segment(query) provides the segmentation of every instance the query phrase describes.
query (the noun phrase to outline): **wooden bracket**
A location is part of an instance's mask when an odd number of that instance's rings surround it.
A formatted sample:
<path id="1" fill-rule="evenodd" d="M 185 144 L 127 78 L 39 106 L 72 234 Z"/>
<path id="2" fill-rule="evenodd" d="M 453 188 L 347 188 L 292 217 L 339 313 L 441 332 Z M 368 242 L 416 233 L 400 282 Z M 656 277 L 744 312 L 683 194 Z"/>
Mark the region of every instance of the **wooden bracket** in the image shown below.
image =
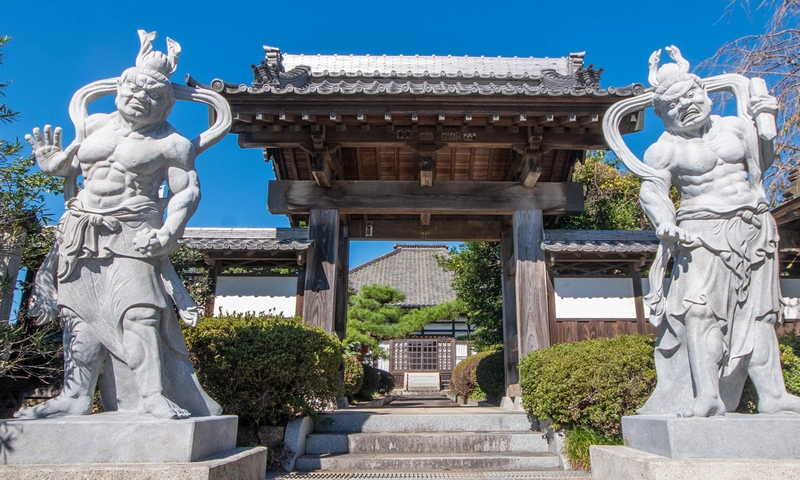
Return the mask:
<path id="1" fill-rule="evenodd" d="M 527 152 L 523 158 L 522 173 L 521 171 L 520 180 L 523 185 L 528 188 L 533 188 L 541 175 L 542 168 L 541 163 L 542 152 Z"/>

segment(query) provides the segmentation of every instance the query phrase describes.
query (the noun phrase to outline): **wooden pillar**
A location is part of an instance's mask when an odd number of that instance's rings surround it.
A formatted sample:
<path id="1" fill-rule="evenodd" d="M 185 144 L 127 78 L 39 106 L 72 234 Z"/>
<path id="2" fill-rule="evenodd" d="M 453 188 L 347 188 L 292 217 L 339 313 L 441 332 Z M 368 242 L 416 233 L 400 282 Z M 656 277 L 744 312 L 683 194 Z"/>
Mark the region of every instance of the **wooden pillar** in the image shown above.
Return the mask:
<path id="1" fill-rule="evenodd" d="M 513 221 L 513 238 L 515 257 L 515 275 L 517 330 L 519 355 L 520 360 L 533 351 L 550 346 L 548 295 L 548 273 L 544 255 L 540 245 L 544 236 L 542 210 L 519 210 L 514 212 Z"/>
<path id="2" fill-rule="evenodd" d="M 632 280 L 633 292 L 637 322 L 637 332 L 641 334 L 647 334 L 647 322 L 643 300 L 643 293 L 641 272 L 638 269 L 636 263 L 631 263 L 629 269 L 629 274 Z"/>
<path id="3" fill-rule="evenodd" d="M 348 226 L 341 226 L 339 230 L 338 245 L 338 251 L 336 261 L 336 290 L 335 325 L 334 330 L 338 337 L 342 340 L 346 337 L 347 313 L 349 298 L 348 290 L 349 286 L 349 247 Z"/>
<path id="4" fill-rule="evenodd" d="M 218 277 L 222 270 L 217 261 L 211 260 L 209 267 L 209 286 L 211 293 L 204 306 L 204 316 L 209 317 L 215 317 L 215 304 L 216 292 Z"/>
<path id="5" fill-rule="evenodd" d="M 513 397 L 509 391 L 509 387 L 519 383 L 519 373 L 518 366 L 519 362 L 517 334 L 516 300 L 515 271 L 513 229 L 511 225 L 501 227 L 501 240 L 500 245 L 502 272 L 502 299 L 503 321 L 503 331 L 505 378 L 506 396 Z"/>
<path id="6" fill-rule="evenodd" d="M 298 271 L 298 276 L 296 290 L 296 307 L 295 316 L 302 317 L 304 313 L 304 305 L 305 283 L 306 274 L 305 265 L 302 265 Z"/>
<path id="7" fill-rule="evenodd" d="M 308 233 L 309 239 L 313 242 L 309 249 L 306 267 L 305 289 L 303 315 L 304 321 L 313 326 L 317 326 L 330 333 L 335 332 L 336 296 L 336 259 L 338 251 L 339 225 L 339 215 L 337 209 L 311 209 L 309 215 Z"/>
<path id="8" fill-rule="evenodd" d="M 547 272 L 547 285 L 549 329 L 550 337 L 550 345 L 554 345 L 558 343 L 564 343 L 563 339 L 558 337 L 556 304 L 555 299 L 555 277 L 552 271 L 548 267 Z"/>

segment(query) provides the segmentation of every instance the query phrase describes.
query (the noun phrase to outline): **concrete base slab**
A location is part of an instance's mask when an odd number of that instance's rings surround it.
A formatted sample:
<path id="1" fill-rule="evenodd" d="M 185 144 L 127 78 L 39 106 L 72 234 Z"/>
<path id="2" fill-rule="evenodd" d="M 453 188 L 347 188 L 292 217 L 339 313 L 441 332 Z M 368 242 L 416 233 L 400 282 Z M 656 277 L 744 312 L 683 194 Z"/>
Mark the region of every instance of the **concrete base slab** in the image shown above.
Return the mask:
<path id="1" fill-rule="evenodd" d="M 57 465 L 0 465 L 0 480 L 62 480 L 66 479 L 97 480 L 224 480 L 232 479 L 243 480 L 263 480 L 266 472 L 267 449 L 262 447 L 239 448 L 205 461 L 186 463 L 170 463 L 106 464 L 96 463 Z"/>
<path id="2" fill-rule="evenodd" d="M 737 480 L 800 480 L 800 460 L 784 460 L 768 459 L 764 460 L 742 459 L 673 459 L 622 446 L 590 446 L 592 478 L 596 480 L 705 480 L 714 479 Z"/>
<path id="3" fill-rule="evenodd" d="M 728 414 L 722 417 L 704 418 L 679 418 L 675 416 L 643 415 L 623 417 L 622 422 L 623 439 L 626 446 L 646 452 L 671 458 L 768 459 L 800 459 L 800 438 L 797 434 L 800 429 L 800 415 L 762 415 Z"/>
<path id="4" fill-rule="evenodd" d="M 236 446 L 237 416 L 197 417 L 181 420 L 164 420 L 122 412 L 109 412 L 99 414 L 48 419 L 0 421 L 0 464 L 16 465 L 43 464 L 92 464 L 196 462 L 233 450 Z"/>

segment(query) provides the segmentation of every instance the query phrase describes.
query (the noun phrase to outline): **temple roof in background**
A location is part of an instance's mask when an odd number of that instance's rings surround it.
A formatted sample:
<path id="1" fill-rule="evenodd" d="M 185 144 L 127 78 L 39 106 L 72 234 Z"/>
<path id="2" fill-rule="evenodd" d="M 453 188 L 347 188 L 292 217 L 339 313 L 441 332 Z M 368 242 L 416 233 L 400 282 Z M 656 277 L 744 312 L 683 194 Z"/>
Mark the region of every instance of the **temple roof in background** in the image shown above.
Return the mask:
<path id="1" fill-rule="evenodd" d="M 396 303 L 402 307 L 410 308 L 436 305 L 456 299 L 456 294 L 452 287 L 453 273 L 445 270 L 438 264 L 437 257 L 448 256 L 447 246 L 443 244 L 395 244 L 393 251 L 351 269 L 349 279 L 350 285 L 357 291 L 365 285 L 375 284 L 388 285 L 406 294 L 406 301 Z"/>

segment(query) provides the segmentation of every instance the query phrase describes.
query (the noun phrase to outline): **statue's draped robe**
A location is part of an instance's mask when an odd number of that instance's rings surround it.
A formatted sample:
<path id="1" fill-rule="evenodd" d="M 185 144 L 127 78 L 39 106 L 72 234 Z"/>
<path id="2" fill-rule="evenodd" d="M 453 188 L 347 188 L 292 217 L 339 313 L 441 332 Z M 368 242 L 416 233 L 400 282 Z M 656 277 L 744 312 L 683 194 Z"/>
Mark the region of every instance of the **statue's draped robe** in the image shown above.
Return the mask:
<path id="1" fill-rule="evenodd" d="M 724 337 L 724 351 L 722 368 L 720 374 L 723 379 L 740 367 L 741 360 L 753 351 L 754 327 L 756 321 L 776 322 L 780 317 L 780 297 L 778 243 L 778 231 L 773 217 L 767 212 L 758 213 L 754 210 L 743 209 L 730 213 L 718 213 L 707 211 L 678 211 L 679 226 L 698 238 L 698 242 L 689 247 L 677 247 L 669 290 L 666 300 L 666 319 L 660 324 L 656 348 L 657 388 L 638 414 L 674 414 L 684 408 L 694 397 L 687 351 L 684 317 L 693 305 L 705 305 L 712 311 Z M 741 391 L 727 393 L 738 397 L 734 399 L 722 398 L 727 405 L 736 405 Z"/>
<path id="2" fill-rule="evenodd" d="M 174 276 L 174 270 L 167 258 L 147 257 L 134 249 L 134 237 L 138 232 L 161 228 L 163 211 L 153 202 L 104 210 L 87 209 L 76 197 L 67 202 L 67 210 L 59 222 L 57 236 L 58 258 L 57 268 L 58 308 L 71 311 L 89 327 L 77 330 L 86 331 L 102 344 L 108 352 L 99 381 L 103 405 L 106 410 L 136 409 L 139 399 L 132 372 L 125 363 L 125 356 L 122 346 L 122 317 L 130 307 L 151 307 L 160 311 L 159 333 L 164 395 L 195 416 L 214 415 L 222 413 L 219 405 L 206 395 L 197 380 L 170 297 L 165 286 Z M 172 282 L 169 291 L 185 288 Z M 154 348 L 147 354 L 158 354 Z"/>

